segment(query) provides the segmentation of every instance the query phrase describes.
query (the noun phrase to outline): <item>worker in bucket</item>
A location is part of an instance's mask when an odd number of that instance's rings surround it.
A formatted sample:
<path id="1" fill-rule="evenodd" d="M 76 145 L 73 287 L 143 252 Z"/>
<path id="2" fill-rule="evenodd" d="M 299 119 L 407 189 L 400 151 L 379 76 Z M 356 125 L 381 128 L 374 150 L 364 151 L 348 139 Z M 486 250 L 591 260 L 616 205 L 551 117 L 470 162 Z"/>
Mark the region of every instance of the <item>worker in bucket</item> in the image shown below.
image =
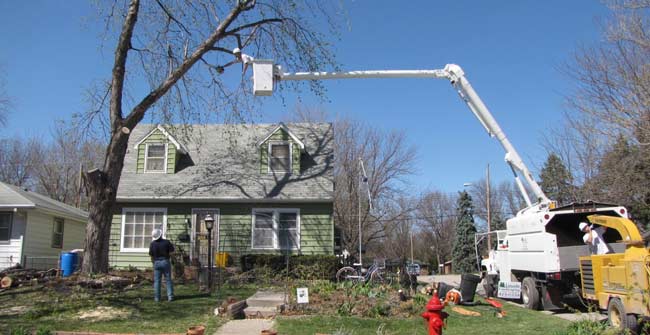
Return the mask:
<path id="1" fill-rule="evenodd" d="M 152 230 L 152 241 L 149 247 L 149 254 L 153 263 L 154 273 L 154 298 L 156 302 L 160 302 L 161 289 L 160 287 L 163 274 L 166 280 L 167 296 L 168 301 L 172 301 L 174 296 L 173 291 L 173 285 L 171 275 L 171 267 L 170 256 L 174 251 L 174 247 L 170 241 L 165 239 L 162 237 L 163 233 L 161 229 L 157 228 Z"/>
<path id="2" fill-rule="evenodd" d="M 579 229 L 584 233 L 583 240 L 585 244 L 589 245 L 590 253 L 599 255 L 611 253 L 612 252 L 610 248 L 604 240 L 603 235 L 608 227 L 603 227 L 593 228 L 593 226 L 585 222 L 579 222 Z"/>

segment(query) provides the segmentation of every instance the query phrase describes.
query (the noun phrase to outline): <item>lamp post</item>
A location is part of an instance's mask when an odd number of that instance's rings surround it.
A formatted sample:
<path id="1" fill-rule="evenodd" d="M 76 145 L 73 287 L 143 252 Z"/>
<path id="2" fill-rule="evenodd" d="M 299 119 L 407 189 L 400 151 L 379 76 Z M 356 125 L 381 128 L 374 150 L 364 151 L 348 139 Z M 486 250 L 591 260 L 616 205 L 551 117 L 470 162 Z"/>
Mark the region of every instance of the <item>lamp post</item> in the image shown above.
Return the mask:
<path id="1" fill-rule="evenodd" d="M 210 293 L 212 293 L 212 236 L 212 230 L 214 226 L 214 218 L 209 214 L 205 214 L 204 221 L 205 227 L 208 232 L 208 272 L 209 270 L 208 277 L 208 288 Z"/>

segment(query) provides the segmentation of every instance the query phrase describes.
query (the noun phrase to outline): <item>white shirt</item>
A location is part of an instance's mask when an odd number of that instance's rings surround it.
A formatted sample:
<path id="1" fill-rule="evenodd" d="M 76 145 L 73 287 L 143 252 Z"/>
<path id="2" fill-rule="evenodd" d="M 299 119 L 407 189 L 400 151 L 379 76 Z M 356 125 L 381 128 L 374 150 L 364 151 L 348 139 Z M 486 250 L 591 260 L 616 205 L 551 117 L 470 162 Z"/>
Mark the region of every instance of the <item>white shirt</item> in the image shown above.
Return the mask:
<path id="1" fill-rule="evenodd" d="M 592 240 L 590 245 L 589 243 L 589 247 L 591 254 L 595 254 L 599 255 L 606 254 L 611 252 L 611 250 L 607 244 L 603 239 L 602 235 L 606 229 L 605 227 L 597 227 L 599 228 L 592 229 L 589 233 L 585 233 L 583 237 L 583 242 L 588 243 L 589 234 L 593 235 L 592 236 Z"/>

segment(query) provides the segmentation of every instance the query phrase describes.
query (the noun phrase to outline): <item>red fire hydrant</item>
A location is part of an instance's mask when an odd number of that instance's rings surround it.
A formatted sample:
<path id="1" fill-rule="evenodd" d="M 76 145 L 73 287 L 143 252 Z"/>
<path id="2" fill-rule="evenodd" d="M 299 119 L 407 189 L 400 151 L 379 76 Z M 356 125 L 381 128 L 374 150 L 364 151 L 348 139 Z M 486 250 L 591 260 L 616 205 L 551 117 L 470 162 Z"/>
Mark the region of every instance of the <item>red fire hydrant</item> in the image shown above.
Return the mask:
<path id="1" fill-rule="evenodd" d="M 442 329 L 445 324 L 445 319 L 449 316 L 446 312 L 442 311 L 445 306 L 441 302 L 437 295 L 437 292 L 434 292 L 433 296 L 430 300 L 426 306 L 426 311 L 420 315 L 428 322 L 429 335 L 442 335 Z"/>

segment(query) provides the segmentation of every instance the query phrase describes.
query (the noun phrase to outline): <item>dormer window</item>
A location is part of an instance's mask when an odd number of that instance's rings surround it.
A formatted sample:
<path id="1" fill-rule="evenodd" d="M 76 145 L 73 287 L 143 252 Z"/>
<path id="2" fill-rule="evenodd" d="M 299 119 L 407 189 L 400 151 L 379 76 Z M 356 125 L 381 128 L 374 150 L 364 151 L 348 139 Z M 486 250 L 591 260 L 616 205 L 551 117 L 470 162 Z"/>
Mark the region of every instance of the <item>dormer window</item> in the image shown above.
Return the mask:
<path id="1" fill-rule="evenodd" d="M 166 172 L 166 168 L 167 164 L 166 159 L 167 146 L 163 143 L 149 143 L 146 145 L 145 158 L 145 172 L 149 173 L 162 172 L 162 173 Z"/>
<path id="2" fill-rule="evenodd" d="M 291 172 L 291 143 L 269 143 L 269 172 L 282 172 L 284 173 Z"/>

